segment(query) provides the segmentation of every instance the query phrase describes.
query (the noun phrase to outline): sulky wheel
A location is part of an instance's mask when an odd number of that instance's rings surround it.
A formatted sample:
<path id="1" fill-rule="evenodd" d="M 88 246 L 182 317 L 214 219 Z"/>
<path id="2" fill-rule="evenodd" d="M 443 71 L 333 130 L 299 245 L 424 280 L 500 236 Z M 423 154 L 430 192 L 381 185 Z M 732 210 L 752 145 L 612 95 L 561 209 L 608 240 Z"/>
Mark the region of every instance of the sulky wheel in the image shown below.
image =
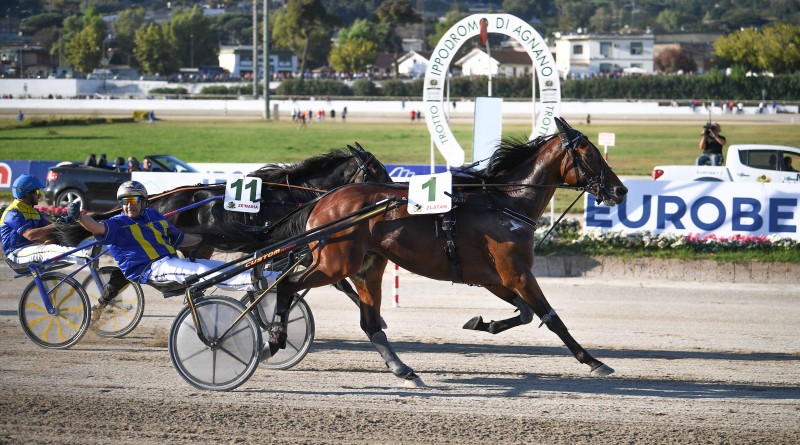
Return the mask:
<path id="1" fill-rule="evenodd" d="M 99 335 L 105 337 L 122 337 L 133 331 L 140 321 L 143 315 L 145 306 L 144 293 L 139 283 L 128 282 L 115 298 L 104 307 L 92 321 L 92 328 Z M 97 270 L 101 283 L 97 284 L 91 274 L 83 280 L 83 287 L 92 304 L 96 304 L 98 299 L 102 293 L 103 286 L 107 284 L 111 275 L 119 267 L 113 266 L 103 266 Z"/>
<path id="2" fill-rule="evenodd" d="M 53 307 L 53 312 L 49 313 L 44 303 L 43 298 L 35 282 L 31 282 L 24 291 L 21 297 L 18 310 L 19 318 L 24 332 L 33 342 L 44 348 L 57 349 L 65 349 L 69 348 L 78 342 L 86 332 L 89 325 L 91 309 L 89 300 L 79 283 L 72 278 L 68 278 L 63 274 L 56 272 L 48 272 L 41 275 L 40 279 L 46 291 L 51 292 L 46 296 Z"/>
<path id="3" fill-rule="evenodd" d="M 299 299 L 296 295 L 289 312 L 287 326 L 287 339 L 286 348 L 278 350 L 274 355 L 269 355 L 269 345 L 265 342 L 262 354 L 263 365 L 270 369 L 286 370 L 296 365 L 307 355 L 312 345 L 315 333 L 315 325 L 313 315 L 309 306 L 304 299 Z M 276 293 L 268 293 L 259 304 L 258 316 L 263 323 L 262 328 L 269 327 L 272 323 L 275 310 L 276 298 Z M 249 296 L 245 295 L 240 301 L 247 306 L 250 302 Z"/>
<path id="4" fill-rule="evenodd" d="M 248 380 L 255 371 L 259 363 L 259 356 L 262 346 L 261 331 L 254 316 L 250 313 L 243 317 L 224 337 L 220 338 L 244 311 L 245 307 L 234 299 L 226 297 L 210 297 L 198 301 L 195 306 L 203 332 L 210 344 L 209 346 L 199 338 L 191 308 L 187 305 L 178 314 L 172 325 L 168 346 L 173 365 L 181 376 L 191 385 L 201 389 L 219 391 L 233 390 Z"/>

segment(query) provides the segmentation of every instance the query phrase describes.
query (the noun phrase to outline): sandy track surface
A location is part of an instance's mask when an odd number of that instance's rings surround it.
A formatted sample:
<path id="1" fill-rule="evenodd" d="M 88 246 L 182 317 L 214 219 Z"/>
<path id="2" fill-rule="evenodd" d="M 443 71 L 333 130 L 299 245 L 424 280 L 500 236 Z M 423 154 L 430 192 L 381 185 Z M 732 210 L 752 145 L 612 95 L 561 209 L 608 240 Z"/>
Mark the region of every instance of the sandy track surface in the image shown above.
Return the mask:
<path id="1" fill-rule="evenodd" d="M 0 273 L 0 421 L 0 443 L 299 443 L 318 444 L 613 443 L 800 443 L 800 296 L 795 285 L 615 281 L 581 278 L 545 278 L 539 282 L 576 339 L 594 355 L 617 370 L 610 378 L 592 378 L 552 333 L 534 323 L 494 336 L 460 329 L 463 322 L 480 313 L 486 320 L 511 317 L 512 309 L 479 288 L 433 281 L 401 272 L 400 307 L 391 307 L 390 274 L 385 281 L 383 314 L 389 326 L 386 332 L 402 357 L 430 386 L 409 390 L 390 374 L 359 328 L 356 307 L 333 289 L 315 289 L 307 296 L 316 321 L 316 339 L 309 355 L 292 370 L 277 371 L 261 368 L 235 392 L 219 393 L 198 390 L 184 382 L 172 366 L 166 344 L 171 321 L 182 306 L 182 297 L 166 299 L 148 287 L 145 317 L 135 331 L 123 339 L 103 339 L 89 332 L 74 348 L 64 351 L 43 350 L 29 341 L 20 328 L 16 312 L 19 296 L 28 279 L 13 279 L 7 266 Z"/>

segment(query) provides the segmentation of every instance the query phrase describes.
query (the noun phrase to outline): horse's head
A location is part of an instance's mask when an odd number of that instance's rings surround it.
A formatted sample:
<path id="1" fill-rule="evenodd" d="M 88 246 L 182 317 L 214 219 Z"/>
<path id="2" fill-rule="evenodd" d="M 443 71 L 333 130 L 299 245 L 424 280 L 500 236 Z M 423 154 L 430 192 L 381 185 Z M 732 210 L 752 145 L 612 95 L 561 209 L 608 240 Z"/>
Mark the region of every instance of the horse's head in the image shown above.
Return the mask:
<path id="1" fill-rule="evenodd" d="M 561 176 L 566 183 L 574 186 L 583 187 L 587 191 L 595 196 L 598 202 L 603 202 L 607 205 L 612 206 L 621 203 L 628 190 L 610 167 L 600 152 L 595 146 L 585 135 L 569 126 L 564 119 L 557 117 L 555 119 L 562 148 L 566 151 L 561 167 Z"/>
<path id="2" fill-rule="evenodd" d="M 385 183 L 392 182 L 388 172 L 383 164 L 371 153 L 363 149 L 358 142 L 355 142 L 355 147 L 347 145 L 347 148 L 353 156 L 358 166 L 353 178 L 350 182 L 372 182 Z"/>

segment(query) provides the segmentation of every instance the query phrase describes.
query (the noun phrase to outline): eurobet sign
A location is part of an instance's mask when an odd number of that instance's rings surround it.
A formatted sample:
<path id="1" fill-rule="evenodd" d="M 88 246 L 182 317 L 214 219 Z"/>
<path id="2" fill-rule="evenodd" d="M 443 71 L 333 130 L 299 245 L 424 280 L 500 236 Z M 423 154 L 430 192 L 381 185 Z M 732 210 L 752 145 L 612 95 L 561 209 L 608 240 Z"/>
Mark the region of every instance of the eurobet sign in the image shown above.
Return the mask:
<path id="1" fill-rule="evenodd" d="M 449 67 L 461 46 L 468 40 L 480 34 L 481 20 L 487 20 L 487 32 L 503 34 L 515 39 L 522 44 L 530 57 L 539 80 L 539 112 L 531 139 L 536 137 L 554 133 L 555 125 L 553 118 L 560 115 L 560 84 L 555 62 L 544 39 L 527 23 L 517 17 L 507 14 L 476 14 L 463 19 L 450 28 L 443 36 L 432 53 L 424 78 L 423 105 L 427 125 L 436 146 L 447 162 L 449 166 L 460 166 L 464 164 L 464 152 L 450 129 L 445 116 L 446 104 L 444 103 L 446 79 Z"/>

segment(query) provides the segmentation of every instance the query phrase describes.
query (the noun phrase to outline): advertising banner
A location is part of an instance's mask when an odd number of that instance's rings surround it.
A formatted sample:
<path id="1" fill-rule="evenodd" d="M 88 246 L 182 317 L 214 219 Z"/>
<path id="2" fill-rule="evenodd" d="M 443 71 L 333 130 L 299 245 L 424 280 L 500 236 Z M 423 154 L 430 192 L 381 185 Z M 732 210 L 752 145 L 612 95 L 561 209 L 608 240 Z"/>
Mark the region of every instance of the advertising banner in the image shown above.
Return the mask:
<path id="1" fill-rule="evenodd" d="M 587 194 L 584 215 L 584 230 L 597 229 L 629 233 L 647 231 L 654 233 L 690 234 L 726 236 L 739 235 L 773 235 L 800 240 L 798 229 L 800 225 L 800 188 L 793 184 L 769 183 L 737 183 L 725 182 L 629 180 L 624 182 L 629 191 L 622 204 L 614 207 L 596 204 L 594 197 Z"/>

